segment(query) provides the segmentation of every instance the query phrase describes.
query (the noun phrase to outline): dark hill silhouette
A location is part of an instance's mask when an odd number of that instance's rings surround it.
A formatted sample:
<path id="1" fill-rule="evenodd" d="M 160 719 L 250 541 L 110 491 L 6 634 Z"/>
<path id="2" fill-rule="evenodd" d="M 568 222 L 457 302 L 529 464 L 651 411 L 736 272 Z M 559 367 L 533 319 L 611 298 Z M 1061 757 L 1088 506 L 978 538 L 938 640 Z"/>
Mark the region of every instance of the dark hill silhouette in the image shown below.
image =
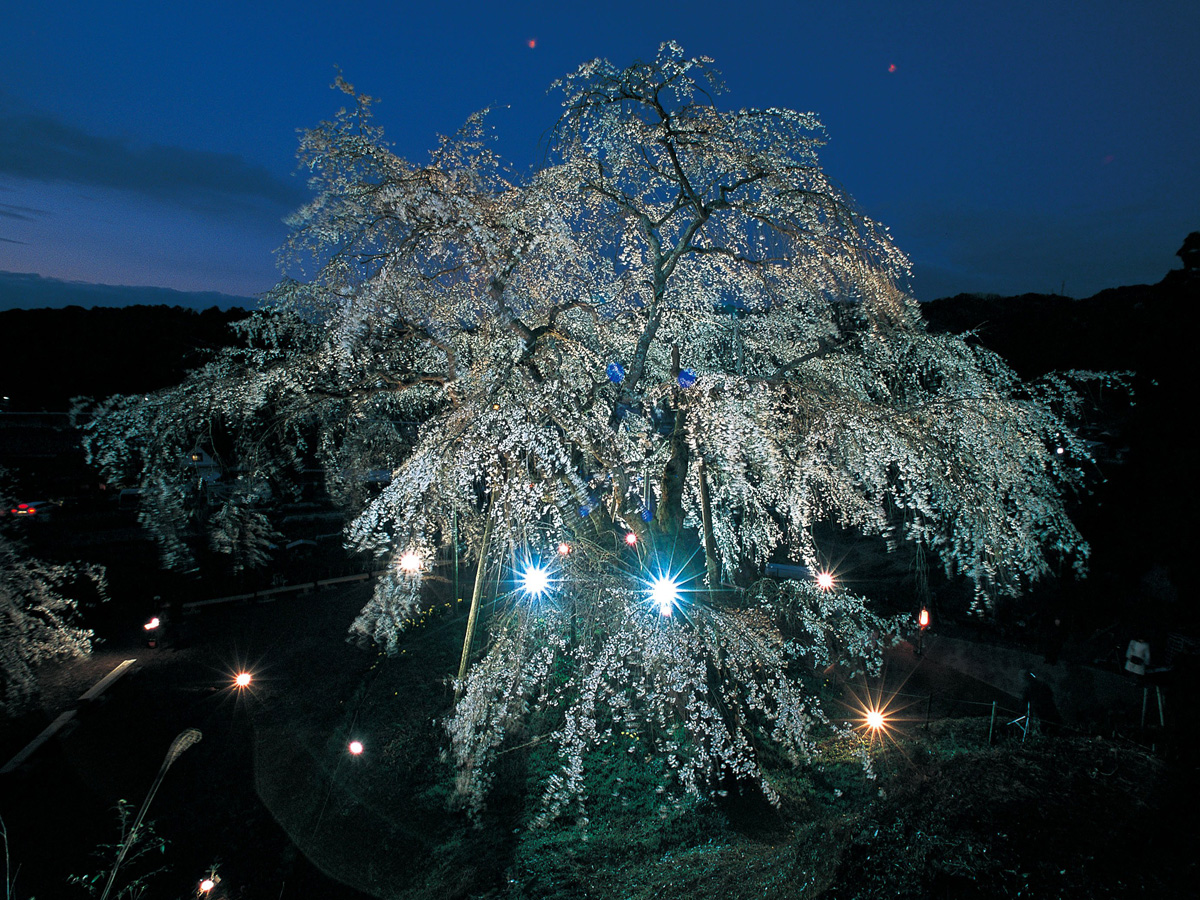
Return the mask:
<path id="1" fill-rule="evenodd" d="M 8 411 L 65 411 L 73 396 L 84 395 L 100 399 L 115 393 L 148 392 L 180 382 L 188 370 L 201 364 L 209 351 L 234 343 L 234 335 L 229 325 L 249 315 L 245 310 L 212 308 L 199 312 L 190 308 L 161 306 L 98 307 L 89 309 L 74 306 L 61 309 L 8 310 L 0 313 L 0 334 L 4 339 L 0 358 L 0 396 L 6 396 Z"/>
<path id="2" fill-rule="evenodd" d="M 1070 369 L 1131 372 L 1132 401 L 1108 392 L 1096 392 L 1097 406 L 1083 424 L 1086 435 L 1097 439 L 1094 496 L 1081 503 L 1074 516 L 1094 549 L 1093 577 L 1079 587 L 1091 595 L 1086 601 L 1118 609 L 1137 599 L 1135 585 L 1158 566 L 1178 585 L 1190 562 L 1191 520 L 1198 500 L 1192 463 L 1196 447 L 1191 422 L 1194 403 L 1190 372 L 1194 365 L 1188 321 L 1200 298 L 1200 279 L 1187 269 L 1171 271 L 1159 284 L 1129 286 L 1106 290 L 1088 299 L 1032 294 L 1006 298 L 962 295 L 921 304 L 931 331 L 973 332 L 972 340 L 1002 355 L 1025 379 Z"/>

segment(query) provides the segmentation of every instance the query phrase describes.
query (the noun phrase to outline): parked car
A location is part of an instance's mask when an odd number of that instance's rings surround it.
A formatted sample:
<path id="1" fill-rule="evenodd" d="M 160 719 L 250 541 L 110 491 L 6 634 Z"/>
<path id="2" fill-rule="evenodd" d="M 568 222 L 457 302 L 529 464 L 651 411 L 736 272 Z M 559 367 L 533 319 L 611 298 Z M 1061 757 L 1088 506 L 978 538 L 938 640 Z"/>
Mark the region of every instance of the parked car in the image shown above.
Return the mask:
<path id="1" fill-rule="evenodd" d="M 20 502 L 9 507 L 6 511 L 8 515 L 18 518 L 22 518 L 32 521 L 43 521 L 49 518 L 53 509 L 58 504 L 45 500 L 37 500 L 39 501 Z"/>

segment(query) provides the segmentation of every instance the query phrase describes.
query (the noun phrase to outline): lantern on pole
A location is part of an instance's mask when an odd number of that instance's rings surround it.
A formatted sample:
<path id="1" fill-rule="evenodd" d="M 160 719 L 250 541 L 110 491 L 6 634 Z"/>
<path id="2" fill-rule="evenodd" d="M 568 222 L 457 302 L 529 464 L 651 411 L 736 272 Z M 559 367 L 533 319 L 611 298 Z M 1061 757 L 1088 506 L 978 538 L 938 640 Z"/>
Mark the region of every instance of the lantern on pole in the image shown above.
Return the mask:
<path id="1" fill-rule="evenodd" d="M 916 651 L 916 655 L 921 655 L 923 652 L 923 641 L 925 632 L 930 623 L 930 614 L 928 608 L 923 606 L 919 611 L 918 620 L 919 628 L 918 643 Z"/>

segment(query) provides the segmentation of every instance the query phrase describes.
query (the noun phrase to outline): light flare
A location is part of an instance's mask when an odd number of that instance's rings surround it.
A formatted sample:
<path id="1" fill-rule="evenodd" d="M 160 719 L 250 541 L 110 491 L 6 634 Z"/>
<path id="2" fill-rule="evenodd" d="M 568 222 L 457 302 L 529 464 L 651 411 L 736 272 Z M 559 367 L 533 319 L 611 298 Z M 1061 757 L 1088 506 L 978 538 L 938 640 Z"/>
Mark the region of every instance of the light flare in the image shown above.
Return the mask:
<path id="1" fill-rule="evenodd" d="M 651 578 L 649 589 L 650 597 L 661 616 L 667 618 L 671 617 L 679 602 L 679 587 L 676 581 L 668 573 Z"/>
<path id="2" fill-rule="evenodd" d="M 549 591 L 550 581 L 550 573 L 547 568 L 535 563 L 530 563 L 521 574 L 520 579 L 521 589 L 533 599 L 538 599 Z"/>

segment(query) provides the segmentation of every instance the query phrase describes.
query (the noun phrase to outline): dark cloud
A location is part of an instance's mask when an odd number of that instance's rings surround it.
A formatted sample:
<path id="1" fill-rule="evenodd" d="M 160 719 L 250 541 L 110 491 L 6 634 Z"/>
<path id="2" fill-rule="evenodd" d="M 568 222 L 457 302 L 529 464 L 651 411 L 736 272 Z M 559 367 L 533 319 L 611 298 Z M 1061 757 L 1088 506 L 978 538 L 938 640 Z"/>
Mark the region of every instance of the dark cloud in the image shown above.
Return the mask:
<path id="1" fill-rule="evenodd" d="M 236 155 L 164 146 L 139 146 L 129 140 L 96 135 L 44 115 L 0 110 L 0 173 L 46 183 L 63 182 L 104 187 L 135 193 L 162 202 L 177 204 L 200 212 L 219 213 L 243 207 L 269 205 L 276 215 L 295 208 L 305 200 L 302 186 L 284 180 Z"/>
<path id="2" fill-rule="evenodd" d="M 30 207 L 11 204 L 0 203 L 0 216 L 25 221 L 30 221 L 49 214 L 44 210 L 41 210 Z"/>

